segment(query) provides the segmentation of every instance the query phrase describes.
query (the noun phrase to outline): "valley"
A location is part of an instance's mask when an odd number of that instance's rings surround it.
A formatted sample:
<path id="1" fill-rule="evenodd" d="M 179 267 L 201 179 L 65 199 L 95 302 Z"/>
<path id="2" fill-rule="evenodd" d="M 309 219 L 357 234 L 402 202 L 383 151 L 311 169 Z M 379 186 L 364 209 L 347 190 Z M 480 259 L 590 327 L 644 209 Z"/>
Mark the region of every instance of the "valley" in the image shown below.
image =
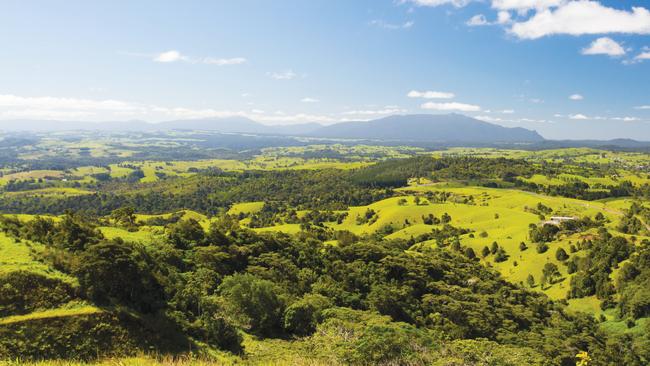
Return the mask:
<path id="1" fill-rule="evenodd" d="M 642 352 L 650 317 L 646 303 L 644 259 L 650 244 L 650 167 L 647 153 L 577 148 L 538 150 L 495 148 L 432 148 L 349 143 L 282 146 L 195 149 L 205 140 L 171 133 L 158 135 L 154 142 L 135 136 L 110 137 L 84 132 L 76 143 L 35 136 L 32 145 L 24 144 L 15 157 L 4 157 L 0 203 L 0 280 L 2 286 L 0 313 L 0 356 L 29 359 L 70 357 L 97 361 L 118 353 L 123 364 L 203 362 L 222 364 L 360 364 L 380 362 L 386 357 L 427 363 L 463 359 L 465 346 L 497 362 L 538 364 L 574 362 L 581 351 L 604 361 L 621 339 Z M 371 349 L 364 337 L 378 340 L 385 335 L 401 350 L 399 355 Z M 566 320 L 583 322 L 571 338 L 552 338 Z M 404 336 L 428 350 L 404 355 Z M 355 335 L 349 340 L 340 327 Z"/>

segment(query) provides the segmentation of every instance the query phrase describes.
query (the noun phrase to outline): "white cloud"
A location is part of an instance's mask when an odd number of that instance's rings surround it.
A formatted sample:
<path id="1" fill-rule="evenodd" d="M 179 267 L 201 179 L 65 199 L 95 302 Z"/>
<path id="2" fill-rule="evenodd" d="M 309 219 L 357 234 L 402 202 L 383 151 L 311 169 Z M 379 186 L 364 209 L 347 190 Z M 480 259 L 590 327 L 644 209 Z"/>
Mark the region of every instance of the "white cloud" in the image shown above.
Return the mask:
<path id="1" fill-rule="evenodd" d="M 492 7 L 496 9 L 503 10 L 515 10 L 519 12 L 535 9 L 541 10 L 553 7 L 556 7 L 566 2 L 566 0 L 492 0 Z"/>
<path id="2" fill-rule="evenodd" d="M 450 99 L 455 97 L 454 93 L 447 92 L 431 91 L 421 91 L 411 90 L 407 95 L 408 97 L 413 98 L 436 99 Z"/>
<path id="3" fill-rule="evenodd" d="M 568 118 L 574 120 L 585 120 L 590 118 L 583 114 L 572 114 L 574 115 L 569 115 Z"/>
<path id="4" fill-rule="evenodd" d="M 138 118 L 155 121 L 175 119 L 214 118 L 223 118 L 237 116 L 249 117 L 257 121 L 270 124 L 276 123 L 300 123 L 307 122 L 330 123 L 337 122 L 342 119 L 326 115 L 313 115 L 304 113 L 286 114 L 266 114 L 263 110 L 255 109 L 249 112 L 243 111 L 222 110 L 209 108 L 198 109 L 181 107 L 170 107 L 116 100 L 100 100 L 77 98 L 64 98 L 47 96 L 43 97 L 25 97 L 13 95 L 0 95 L 0 119 L 26 119 L 31 118 L 49 120 L 62 119 L 88 121 L 120 120 Z"/>
<path id="5" fill-rule="evenodd" d="M 646 60 L 650 59 L 650 51 L 646 51 L 641 53 L 636 56 L 635 56 L 634 60 L 640 61 L 645 60 Z"/>
<path id="6" fill-rule="evenodd" d="M 470 3 L 473 0 L 403 0 L 400 2 L 409 2 L 414 4 L 418 6 L 435 7 L 445 5 L 451 5 L 455 7 L 463 7 Z"/>
<path id="7" fill-rule="evenodd" d="M 584 97 L 582 95 L 578 94 L 573 94 L 568 97 L 570 100 L 579 101 L 584 99 Z"/>
<path id="8" fill-rule="evenodd" d="M 238 65 L 246 63 L 247 61 L 246 59 L 242 57 L 228 58 L 214 58 L 208 57 L 206 58 L 198 59 L 199 63 L 209 64 L 221 66 L 232 65 Z"/>
<path id="9" fill-rule="evenodd" d="M 471 26 L 482 26 L 491 25 L 483 14 L 477 14 L 470 18 L 466 23 L 466 25 Z"/>
<path id="10" fill-rule="evenodd" d="M 628 116 L 624 117 L 613 117 L 610 119 L 614 120 L 626 122 L 630 122 L 639 121 L 640 119 L 636 117 L 631 117 Z"/>
<path id="11" fill-rule="evenodd" d="M 319 102 L 319 100 L 314 98 L 308 97 L 306 97 L 299 100 L 303 103 L 315 103 Z"/>
<path id="12" fill-rule="evenodd" d="M 642 106 L 638 106 L 634 107 L 635 109 L 640 110 L 650 110 L 650 105 L 640 105 Z"/>
<path id="13" fill-rule="evenodd" d="M 506 125 L 510 124 L 533 123 L 553 123 L 552 121 L 541 119 L 520 118 L 516 119 L 507 119 L 485 115 L 478 115 L 473 117 L 474 118 L 488 122 L 492 123 L 496 123 Z"/>
<path id="14" fill-rule="evenodd" d="M 376 26 L 380 28 L 388 29 L 393 30 L 404 29 L 408 29 L 412 27 L 415 23 L 412 21 L 407 21 L 403 23 L 399 24 L 389 23 L 382 20 L 376 19 L 378 20 L 373 20 L 369 22 L 369 25 Z"/>
<path id="15" fill-rule="evenodd" d="M 476 15 L 469 19 L 465 24 L 468 26 L 485 26 L 502 24 L 507 24 L 511 23 L 511 16 L 510 12 L 506 11 L 499 11 L 497 14 L 497 19 L 493 22 L 488 21 L 486 17 L 482 14 Z"/>
<path id="16" fill-rule="evenodd" d="M 612 56 L 620 56 L 625 55 L 626 51 L 621 45 L 612 39 L 608 37 L 601 37 L 592 42 L 589 47 L 583 49 L 581 52 L 584 55 L 600 55 L 602 54 Z"/>
<path id="17" fill-rule="evenodd" d="M 220 66 L 235 65 L 245 64 L 248 60 L 242 57 L 228 58 L 217 58 L 211 57 L 195 58 L 187 56 L 182 54 L 178 51 L 174 50 L 163 52 L 153 56 L 152 60 L 156 62 L 165 63 L 171 63 L 180 61 L 195 64 L 207 64 Z"/>
<path id="18" fill-rule="evenodd" d="M 153 58 L 153 61 L 158 62 L 167 63 L 179 61 L 184 60 L 185 56 L 182 56 L 180 52 L 173 50 L 172 50 L 160 53 Z"/>
<path id="19" fill-rule="evenodd" d="M 112 111 L 131 111 L 136 110 L 140 107 L 131 103 L 115 100 L 98 100 L 74 98 L 42 97 L 24 97 L 13 95 L 0 95 L 0 107 L 9 108 L 19 108 L 41 110 L 72 110 L 87 111 L 91 110 Z"/>
<path id="20" fill-rule="evenodd" d="M 318 123 L 327 124 L 331 123 L 340 122 L 340 119 L 335 118 L 330 116 L 322 115 L 317 115 L 302 113 L 295 114 L 284 114 L 270 115 L 258 114 L 248 115 L 246 116 L 256 121 L 268 124 L 289 124 L 313 122 Z"/>
<path id="21" fill-rule="evenodd" d="M 516 23 L 511 27 L 510 32 L 521 39 L 535 39 L 546 36 L 558 34 L 580 35 L 589 34 L 623 33 L 628 34 L 650 34 L 650 11 L 642 7 L 632 7 L 631 11 L 621 10 L 604 6 L 597 1 L 585 0 L 569 1 L 553 10 L 547 9 L 539 11 L 526 21 Z"/>
<path id="22" fill-rule="evenodd" d="M 279 80 L 290 80 L 296 78 L 298 75 L 291 70 L 284 70 L 286 71 L 278 72 L 271 72 L 267 73 L 268 76 L 274 79 Z"/>
<path id="23" fill-rule="evenodd" d="M 511 16 L 510 12 L 506 11 L 499 11 L 497 17 L 497 23 L 500 24 L 507 24 L 511 22 Z"/>
<path id="24" fill-rule="evenodd" d="M 511 109 L 505 109 L 507 110 L 502 110 L 501 113 L 504 114 L 514 114 L 515 111 Z"/>
<path id="25" fill-rule="evenodd" d="M 480 106 L 462 103 L 455 102 L 439 103 L 432 102 L 428 102 L 421 105 L 422 109 L 434 110 L 443 111 L 455 111 L 472 112 L 481 110 Z"/>
<path id="26" fill-rule="evenodd" d="M 494 117 L 486 115 L 476 115 L 478 116 L 474 116 L 474 118 L 485 121 L 485 122 L 496 123 L 505 121 L 502 118 Z"/>
<path id="27" fill-rule="evenodd" d="M 376 110 L 354 110 L 346 111 L 341 114 L 346 115 L 369 116 L 382 115 L 387 115 L 400 113 L 404 113 L 408 112 L 404 109 L 398 108 L 391 106 L 389 106 L 394 108 L 387 108 Z"/>

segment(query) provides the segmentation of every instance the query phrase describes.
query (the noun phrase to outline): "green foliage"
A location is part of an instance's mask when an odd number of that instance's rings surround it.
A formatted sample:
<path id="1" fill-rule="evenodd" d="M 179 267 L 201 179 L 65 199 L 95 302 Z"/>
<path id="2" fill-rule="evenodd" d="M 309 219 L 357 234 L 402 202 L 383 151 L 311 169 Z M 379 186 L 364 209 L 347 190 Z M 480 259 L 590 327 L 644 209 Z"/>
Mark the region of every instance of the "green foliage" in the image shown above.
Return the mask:
<path id="1" fill-rule="evenodd" d="M 88 298 L 100 304 L 123 304 L 134 308 L 142 312 L 149 313 L 155 312 L 163 306 L 164 302 L 163 289 L 152 274 L 151 269 L 143 256 L 133 249 L 130 245 L 118 242 L 105 242 L 92 245 L 81 254 L 78 266 L 74 269 L 74 273 L 79 279 L 81 291 Z"/>
<path id="2" fill-rule="evenodd" d="M 342 357 L 348 363 L 354 365 L 381 365 L 398 364 L 421 365 L 427 364 L 432 358 L 431 354 L 434 341 L 426 332 L 404 323 L 389 323 L 381 325 L 369 325 L 355 341 L 352 350 Z"/>
<path id="3" fill-rule="evenodd" d="M 205 232 L 197 220 L 190 218 L 191 219 L 182 220 L 170 225 L 167 233 L 168 239 L 177 249 L 188 249 L 197 245 L 202 245 L 205 239 Z"/>
<path id="4" fill-rule="evenodd" d="M 130 354 L 137 349 L 137 345 L 130 336 L 128 330 L 121 326 L 118 318 L 112 314 L 99 312 L 86 315 L 53 317 L 24 321 L 20 321 L 0 325 L 0 358 L 7 359 L 49 359 L 54 358 L 77 359 L 93 359 L 103 355 L 114 354 Z"/>
<path id="5" fill-rule="evenodd" d="M 289 332 L 301 336 L 312 334 L 315 330 L 317 325 L 322 321 L 322 312 L 333 305 L 328 298 L 318 294 L 305 294 L 301 299 L 288 306 L 284 313 L 284 328 Z"/>
<path id="6" fill-rule="evenodd" d="M 54 308 L 71 301 L 75 296 L 75 290 L 71 285 L 56 278 L 49 278 L 40 274 L 34 273 L 27 271 L 15 271 L 7 273 L 0 274 L 0 317 L 23 314 L 43 309 Z"/>
<path id="7" fill-rule="evenodd" d="M 566 261 L 569 257 L 569 256 L 563 248 L 558 248 L 556 251 L 555 256 L 558 261 Z"/>
<path id="8" fill-rule="evenodd" d="M 225 278 L 219 288 L 219 292 L 226 302 L 229 311 L 239 319 L 242 325 L 254 332 L 264 336 L 273 336 L 282 333 L 282 316 L 286 307 L 286 301 L 284 291 L 273 282 L 259 278 L 250 274 L 236 274 Z"/>

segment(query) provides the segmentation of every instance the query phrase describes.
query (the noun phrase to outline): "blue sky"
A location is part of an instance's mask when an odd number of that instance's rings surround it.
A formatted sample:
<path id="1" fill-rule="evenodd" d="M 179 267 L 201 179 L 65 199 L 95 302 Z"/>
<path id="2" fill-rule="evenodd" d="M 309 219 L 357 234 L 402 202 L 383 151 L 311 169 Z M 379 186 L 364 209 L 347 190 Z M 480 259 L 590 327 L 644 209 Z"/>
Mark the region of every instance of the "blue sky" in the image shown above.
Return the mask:
<path id="1" fill-rule="evenodd" d="M 328 124 L 349 120 L 366 120 L 394 114 L 459 112 L 494 123 L 536 129 L 549 138 L 586 138 L 631 137 L 650 140 L 650 7 L 649 1 L 543 0 L 406 0 L 145 1 L 3 1 L 0 18 L 0 119 L 56 119 L 94 121 L 140 119 L 154 122 L 173 119 L 245 115 L 268 125 L 313 122 Z"/>

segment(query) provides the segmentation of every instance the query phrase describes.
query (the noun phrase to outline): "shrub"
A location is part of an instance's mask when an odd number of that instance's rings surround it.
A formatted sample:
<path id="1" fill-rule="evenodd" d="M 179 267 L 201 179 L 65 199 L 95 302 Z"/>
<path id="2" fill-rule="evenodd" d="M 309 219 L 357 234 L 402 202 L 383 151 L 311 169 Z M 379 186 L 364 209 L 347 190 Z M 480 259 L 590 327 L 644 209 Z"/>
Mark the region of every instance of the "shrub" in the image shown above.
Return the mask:
<path id="1" fill-rule="evenodd" d="M 382 325 L 372 325 L 366 328 L 361 336 L 354 342 L 353 349 L 348 354 L 344 355 L 344 359 L 347 363 L 357 365 L 386 365 L 390 364 L 399 365 L 404 365 L 425 364 L 432 358 L 431 353 L 433 346 L 433 339 L 425 332 L 405 323 L 390 323 Z"/>
<path id="2" fill-rule="evenodd" d="M 284 328 L 291 333 L 302 336 L 312 334 L 315 330 L 317 325 L 322 319 L 322 311 L 332 306 L 331 302 L 327 297 L 317 294 L 305 294 L 303 298 L 292 304 L 287 308 L 284 314 Z"/>
<path id="3" fill-rule="evenodd" d="M 40 309 L 47 309 L 57 307 L 70 301 L 74 298 L 74 290 L 71 285 L 58 279 L 46 277 L 40 274 L 26 271 L 16 271 L 0 275 L 0 317 L 24 314 Z"/>

